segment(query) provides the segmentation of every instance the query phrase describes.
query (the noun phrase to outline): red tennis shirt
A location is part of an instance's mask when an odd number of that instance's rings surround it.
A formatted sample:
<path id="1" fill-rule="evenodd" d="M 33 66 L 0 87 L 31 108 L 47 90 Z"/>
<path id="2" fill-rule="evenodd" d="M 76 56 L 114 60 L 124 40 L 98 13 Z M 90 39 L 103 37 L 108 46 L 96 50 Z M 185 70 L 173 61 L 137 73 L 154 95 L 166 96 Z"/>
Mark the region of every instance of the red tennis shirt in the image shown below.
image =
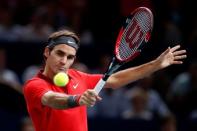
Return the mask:
<path id="1" fill-rule="evenodd" d="M 44 94 L 49 91 L 51 91 L 68 94 L 74 95 L 75 94 L 81 94 L 88 89 L 93 89 L 96 84 L 102 76 L 103 75 L 97 74 L 99 75 L 93 74 L 88 74 L 77 71 L 73 69 L 69 69 L 68 74 L 70 78 L 69 83 L 64 87 L 59 87 L 55 86 L 51 80 L 46 77 L 40 72 L 33 78 L 27 82 L 24 86 L 24 94 L 27 105 L 27 107 L 30 117 L 31 117 L 36 131 L 86 131 L 88 130 L 87 125 L 87 117 L 86 106 L 81 106 L 73 108 L 63 110 L 51 108 L 52 107 L 45 106 L 41 103 L 41 99 Z"/>

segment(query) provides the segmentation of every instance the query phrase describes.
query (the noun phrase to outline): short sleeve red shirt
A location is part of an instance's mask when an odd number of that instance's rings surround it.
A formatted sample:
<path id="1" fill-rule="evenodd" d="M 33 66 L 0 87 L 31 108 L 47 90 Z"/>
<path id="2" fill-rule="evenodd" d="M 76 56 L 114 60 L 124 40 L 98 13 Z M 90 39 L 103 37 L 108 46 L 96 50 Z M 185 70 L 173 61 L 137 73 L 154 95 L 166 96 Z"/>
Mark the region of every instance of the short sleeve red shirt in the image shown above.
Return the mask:
<path id="1" fill-rule="evenodd" d="M 54 85 L 52 81 L 45 77 L 41 72 L 36 76 L 27 82 L 24 86 L 24 94 L 27 105 L 27 107 L 29 114 L 32 119 L 36 131 L 86 131 L 88 130 L 87 125 L 87 117 L 86 106 L 81 106 L 73 108 L 62 110 L 54 109 L 47 106 L 42 105 L 41 100 L 42 97 L 46 92 L 51 91 L 68 94 L 74 95 L 75 94 L 82 94 L 85 90 L 94 88 L 94 87 L 99 80 L 102 76 L 103 75 L 90 74 L 84 73 L 71 69 L 67 71 L 70 78 L 69 83 L 64 87 L 58 87 Z"/>

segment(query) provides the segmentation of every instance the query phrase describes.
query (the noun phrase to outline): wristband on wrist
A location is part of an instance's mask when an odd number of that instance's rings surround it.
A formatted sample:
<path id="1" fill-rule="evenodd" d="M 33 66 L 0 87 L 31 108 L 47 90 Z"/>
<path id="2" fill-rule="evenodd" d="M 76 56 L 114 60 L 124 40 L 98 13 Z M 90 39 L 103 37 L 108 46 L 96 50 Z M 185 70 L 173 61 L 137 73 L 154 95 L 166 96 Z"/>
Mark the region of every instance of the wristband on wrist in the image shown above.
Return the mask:
<path id="1" fill-rule="evenodd" d="M 72 95 L 68 97 L 67 103 L 69 108 L 71 108 L 75 107 L 80 106 L 79 101 L 79 100 L 81 96 L 82 95 Z"/>

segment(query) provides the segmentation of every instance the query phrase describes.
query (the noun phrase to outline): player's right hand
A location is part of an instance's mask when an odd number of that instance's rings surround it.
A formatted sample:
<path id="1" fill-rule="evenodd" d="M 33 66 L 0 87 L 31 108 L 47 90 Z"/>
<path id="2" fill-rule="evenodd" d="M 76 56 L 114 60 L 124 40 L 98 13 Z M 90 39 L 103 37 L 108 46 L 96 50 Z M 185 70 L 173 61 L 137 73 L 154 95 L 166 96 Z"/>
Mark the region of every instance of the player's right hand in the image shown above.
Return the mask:
<path id="1" fill-rule="evenodd" d="M 85 91 L 81 96 L 79 100 L 79 104 L 81 105 L 85 105 L 89 107 L 93 107 L 95 105 L 96 101 L 100 101 L 102 98 L 98 96 L 94 90 L 90 89 L 89 89 Z"/>

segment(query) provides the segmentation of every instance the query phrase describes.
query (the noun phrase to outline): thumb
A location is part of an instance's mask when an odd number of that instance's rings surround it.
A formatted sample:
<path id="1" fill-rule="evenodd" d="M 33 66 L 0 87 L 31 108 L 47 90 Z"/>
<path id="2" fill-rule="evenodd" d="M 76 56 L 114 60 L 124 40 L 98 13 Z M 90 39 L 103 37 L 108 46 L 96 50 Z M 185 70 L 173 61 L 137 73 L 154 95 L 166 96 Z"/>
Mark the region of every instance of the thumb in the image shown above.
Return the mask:
<path id="1" fill-rule="evenodd" d="M 164 52 L 163 54 L 165 55 L 165 54 L 169 53 L 171 48 L 169 46 Z"/>
<path id="2" fill-rule="evenodd" d="M 103 99 L 101 97 L 97 95 L 96 98 L 99 102 L 100 101 Z"/>

